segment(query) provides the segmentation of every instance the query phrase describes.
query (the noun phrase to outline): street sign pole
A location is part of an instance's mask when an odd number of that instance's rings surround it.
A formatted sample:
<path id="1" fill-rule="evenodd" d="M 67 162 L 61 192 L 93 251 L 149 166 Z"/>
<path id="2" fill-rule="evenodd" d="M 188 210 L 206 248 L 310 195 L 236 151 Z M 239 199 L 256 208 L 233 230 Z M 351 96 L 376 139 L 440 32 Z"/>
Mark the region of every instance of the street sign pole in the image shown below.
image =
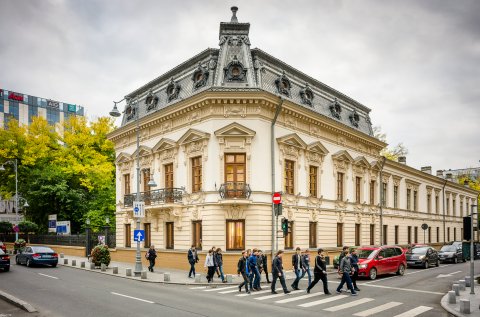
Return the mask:
<path id="1" fill-rule="evenodd" d="M 136 110 L 136 148 L 137 146 L 136 153 L 136 179 L 137 187 L 136 200 L 141 202 L 140 191 L 140 157 L 139 152 L 140 152 L 139 121 L 139 114 Z M 143 269 L 141 260 L 140 241 L 137 240 L 136 251 L 136 257 L 134 273 L 135 276 L 140 276 Z M 136 217 L 136 229 L 140 231 L 140 217 Z M 136 101 L 138 107 L 138 96 Z"/>
<path id="2" fill-rule="evenodd" d="M 478 207 L 476 205 L 471 205 L 471 227 L 470 248 L 470 281 L 471 289 L 470 294 L 475 294 L 474 289 L 474 256 L 475 258 L 474 249 L 474 217 L 474 208 Z"/>

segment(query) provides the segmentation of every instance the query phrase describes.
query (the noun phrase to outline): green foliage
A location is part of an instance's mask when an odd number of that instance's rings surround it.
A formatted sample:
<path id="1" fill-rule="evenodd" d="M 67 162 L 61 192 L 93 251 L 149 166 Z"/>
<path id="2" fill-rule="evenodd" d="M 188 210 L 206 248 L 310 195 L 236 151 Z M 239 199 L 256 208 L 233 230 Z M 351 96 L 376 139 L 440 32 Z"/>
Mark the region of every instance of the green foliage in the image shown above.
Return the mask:
<path id="1" fill-rule="evenodd" d="M 18 224 L 18 225 L 20 232 L 27 233 L 34 233 L 38 232 L 39 227 L 38 226 L 36 223 L 29 221 L 23 221 Z"/>
<path id="2" fill-rule="evenodd" d="M 381 150 L 380 154 L 390 160 L 394 161 L 398 161 L 398 157 L 407 155 L 408 154 L 408 150 L 404 145 L 403 143 L 400 143 L 393 147 L 388 147 L 388 146 Z M 374 137 L 380 140 L 381 141 L 386 143 L 386 134 L 381 131 L 381 127 L 379 126 L 374 126 L 373 129 Z"/>
<path id="3" fill-rule="evenodd" d="M 107 246 L 103 245 L 96 245 L 91 252 L 91 260 L 94 264 L 95 262 L 95 266 L 99 266 L 102 264 L 109 265 L 111 260 L 110 253 L 110 252 Z"/>
<path id="4" fill-rule="evenodd" d="M 58 220 L 70 220 L 72 233 L 83 231 L 86 217 L 91 217 L 93 227 L 105 225 L 105 216 L 109 217 L 114 228 L 115 196 L 115 155 L 113 143 L 105 138 L 108 133 L 113 130 L 113 120 L 102 118 L 90 123 L 83 117 L 72 117 L 59 129 L 49 125 L 46 120 L 36 116 L 28 129 L 14 120 L 10 120 L 8 129 L 0 129 L 0 163 L 9 160 L 18 159 L 18 169 L 19 191 L 28 202 L 29 206 L 26 213 L 26 219 L 39 225 L 38 231 L 47 232 L 48 214 L 57 214 Z M 0 173 L 0 196 L 8 198 L 15 194 L 15 174 L 11 165 L 5 165 L 5 171 Z"/>
<path id="5" fill-rule="evenodd" d="M 3 234 L 7 234 L 11 232 L 12 230 L 12 224 L 9 222 L 1 221 L 0 224 L 0 233 Z"/>
<path id="6" fill-rule="evenodd" d="M 26 241 L 23 239 L 19 239 L 14 242 L 14 249 L 15 251 L 25 248 L 26 244 Z"/>

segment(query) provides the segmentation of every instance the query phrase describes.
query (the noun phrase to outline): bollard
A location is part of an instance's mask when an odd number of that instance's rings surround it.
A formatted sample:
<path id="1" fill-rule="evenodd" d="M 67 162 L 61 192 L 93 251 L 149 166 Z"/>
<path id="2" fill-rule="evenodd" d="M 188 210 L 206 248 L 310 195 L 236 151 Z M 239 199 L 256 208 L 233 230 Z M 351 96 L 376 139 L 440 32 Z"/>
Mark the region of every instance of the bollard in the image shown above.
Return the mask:
<path id="1" fill-rule="evenodd" d="M 170 282 L 170 274 L 169 272 L 165 272 L 164 275 L 164 282 Z"/>
<path id="2" fill-rule="evenodd" d="M 106 270 L 107 266 L 103 263 L 101 263 L 101 270 L 102 272 L 106 272 Z"/>
<path id="3" fill-rule="evenodd" d="M 471 286 L 470 283 L 471 279 L 470 281 L 470 276 L 465 276 L 466 287 L 470 287 Z"/>
<path id="4" fill-rule="evenodd" d="M 459 280 L 458 282 L 459 286 L 459 290 L 461 291 L 465 291 L 466 289 L 466 285 L 465 280 Z"/>
<path id="5" fill-rule="evenodd" d="M 76 266 L 76 260 L 72 260 L 72 266 Z"/>
<path id="6" fill-rule="evenodd" d="M 233 281 L 233 276 L 231 274 L 227 274 L 226 277 L 227 284 L 228 283 L 232 283 Z"/>
<path id="7" fill-rule="evenodd" d="M 82 261 L 80 264 L 81 268 L 85 268 L 85 261 Z"/>
<path id="8" fill-rule="evenodd" d="M 113 274 L 118 274 L 118 268 L 119 267 L 115 266 L 113 268 Z"/>
<path id="9" fill-rule="evenodd" d="M 460 299 L 460 313 L 466 314 L 470 314 L 470 300 L 468 299 Z"/>
<path id="10" fill-rule="evenodd" d="M 68 265 L 68 259 L 64 259 L 64 265 Z"/>
<path id="11" fill-rule="evenodd" d="M 132 269 L 131 268 L 127 268 L 126 271 L 126 276 L 132 276 Z"/>
<path id="12" fill-rule="evenodd" d="M 460 295 L 459 290 L 459 285 L 457 284 L 453 284 L 452 286 L 452 290 L 454 291 L 456 296 L 459 296 Z"/>
<path id="13" fill-rule="evenodd" d="M 89 263 L 89 266 L 90 270 L 94 270 L 95 268 L 95 263 Z"/>
<path id="14" fill-rule="evenodd" d="M 147 279 L 147 271 L 142 271 L 141 274 L 141 279 Z"/>
<path id="15" fill-rule="evenodd" d="M 454 291 L 449 291 L 448 294 L 448 300 L 449 304 L 456 304 L 456 296 Z"/>
<path id="16" fill-rule="evenodd" d="M 62 253 L 60 253 L 60 258 L 64 258 L 64 254 Z"/>
<path id="17" fill-rule="evenodd" d="M 201 281 L 201 274 L 195 274 L 195 283 L 200 283 Z"/>

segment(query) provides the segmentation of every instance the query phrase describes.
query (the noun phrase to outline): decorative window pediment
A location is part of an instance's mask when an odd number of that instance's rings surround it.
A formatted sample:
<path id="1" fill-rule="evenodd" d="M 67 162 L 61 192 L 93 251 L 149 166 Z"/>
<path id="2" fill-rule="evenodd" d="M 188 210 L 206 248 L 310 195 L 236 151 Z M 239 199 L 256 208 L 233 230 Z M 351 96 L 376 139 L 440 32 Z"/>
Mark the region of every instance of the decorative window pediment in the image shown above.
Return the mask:
<path id="1" fill-rule="evenodd" d="M 115 161 L 115 162 L 117 165 L 120 164 L 133 161 L 132 160 L 131 155 L 127 153 L 123 152 L 121 152 L 117 157 Z"/>
<path id="2" fill-rule="evenodd" d="M 201 65 L 199 62 L 197 70 L 193 73 L 192 78 L 194 85 L 194 89 L 198 89 L 204 86 L 206 86 L 208 80 L 209 74 L 208 70 Z"/>
<path id="3" fill-rule="evenodd" d="M 296 160 L 299 158 L 301 151 L 306 149 L 307 145 L 297 134 L 293 133 L 276 139 L 284 158 L 287 158 Z"/>
<path id="4" fill-rule="evenodd" d="M 281 76 L 278 77 L 275 81 L 275 83 L 278 93 L 285 95 L 289 97 L 290 97 L 291 83 L 287 76 L 285 75 L 285 71 L 283 71 Z"/>
<path id="5" fill-rule="evenodd" d="M 170 139 L 166 138 L 163 138 L 153 147 L 152 152 L 155 153 L 159 153 L 159 158 L 162 163 L 171 162 L 176 161 L 177 149 L 177 143 L 174 141 Z"/>
<path id="6" fill-rule="evenodd" d="M 138 152 L 140 157 L 153 154 L 152 153 L 152 149 L 149 147 L 142 145 L 130 156 L 134 159 L 136 158 L 137 152 Z"/>
<path id="7" fill-rule="evenodd" d="M 177 146 L 176 142 L 170 139 L 166 138 L 163 138 L 152 148 L 152 152 L 160 152 L 169 149 L 174 148 Z"/>
<path id="8" fill-rule="evenodd" d="M 215 131 L 214 134 L 218 137 L 251 137 L 255 136 L 256 132 L 236 122 L 234 122 L 220 129 Z"/>
<path id="9" fill-rule="evenodd" d="M 235 55 L 230 63 L 224 68 L 224 72 L 226 81 L 231 82 L 242 82 L 246 81 L 246 76 L 247 70 L 238 60 L 236 55 Z"/>
<path id="10" fill-rule="evenodd" d="M 370 170 L 370 164 L 367 159 L 363 156 L 359 156 L 355 158 L 353 162 L 353 169 L 355 173 L 360 174 L 364 174 L 369 168 Z"/>
<path id="11" fill-rule="evenodd" d="M 310 88 L 308 84 L 307 82 L 302 90 L 300 90 L 300 95 L 303 103 L 308 105 L 311 106 L 313 105 L 313 101 L 314 97 L 313 91 Z"/>
<path id="12" fill-rule="evenodd" d="M 342 108 L 340 104 L 337 99 L 336 97 L 329 107 L 330 111 L 332 116 L 337 119 L 341 119 L 341 116 Z"/>
<path id="13" fill-rule="evenodd" d="M 172 77 L 171 80 L 166 89 L 167 98 L 168 102 L 170 102 L 178 98 L 181 87 L 177 82 L 176 83 Z"/>
<path id="14" fill-rule="evenodd" d="M 196 141 L 204 139 L 209 139 L 210 135 L 209 133 L 205 132 L 196 129 L 190 128 L 178 141 L 178 143 L 182 145 Z"/>
<path id="15" fill-rule="evenodd" d="M 177 143 L 182 146 L 184 151 L 188 157 L 190 157 L 198 155 L 202 156 L 203 160 L 206 161 L 208 157 L 207 147 L 209 138 L 211 137 L 209 133 L 194 129 L 191 128 L 179 139 Z"/>
<path id="16" fill-rule="evenodd" d="M 140 159 L 140 166 L 143 168 L 151 168 L 151 165 L 153 161 L 152 149 L 146 146 L 141 145 L 132 155 L 131 154 L 132 159 L 136 159 L 137 152 L 138 152 Z"/>
<path id="17" fill-rule="evenodd" d="M 349 117 L 351 125 L 357 128 L 359 127 L 359 125 L 360 117 L 355 108 L 352 114 L 351 113 Z"/>
<path id="18" fill-rule="evenodd" d="M 347 171 L 349 164 L 350 164 L 354 161 L 351 155 L 345 150 L 341 150 L 332 155 L 332 159 L 334 166 L 334 174 L 336 174 L 336 172 L 341 172 L 345 173 Z"/>
<path id="19" fill-rule="evenodd" d="M 419 187 L 421 183 L 410 179 L 405 179 L 405 183 L 406 183 L 408 189 L 413 189 L 418 190 Z"/>
<path id="20" fill-rule="evenodd" d="M 147 112 L 148 111 L 154 110 L 157 107 L 159 99 L 153 92 L 152 89 L 149 89 L 149 92 L 145 100 L 145 104 L 147 108 Z"/>
<path id="21" fill-rule="evenodd" d="M 321 142 L 317 141 L 312 143 L 307 146 L 306 150 L 306 154 L 307 162 L 312 162 L 320 164 L 322 163 L 324 158 L 329 152 Z"/>

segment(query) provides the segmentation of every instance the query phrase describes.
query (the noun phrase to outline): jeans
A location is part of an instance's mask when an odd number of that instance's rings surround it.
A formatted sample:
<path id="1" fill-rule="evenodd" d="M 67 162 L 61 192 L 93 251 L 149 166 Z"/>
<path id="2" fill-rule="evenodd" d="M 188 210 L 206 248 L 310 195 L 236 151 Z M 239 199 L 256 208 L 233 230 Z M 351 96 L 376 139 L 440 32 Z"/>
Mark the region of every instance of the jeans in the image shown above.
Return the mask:
<path id="1" fill-rule="evenodd" d="M 286 286 L 284 275 L 282 272 L 281 276 L 278 276 L 279 273 L 274 271 L 272 273 L 272 280 L 271 289 L 273 293 L 275 291 L 275 287 L 277 279 L 280 279 L 280 282 L 282 286 L 284 292 L 286 293 L 288 290 Z"/>
<path id="2" fill-rule="evenodd" d="M 149 264 L 150 264 L 148 268 L 151 272 L 153 272 L 153 268 L 155 265 L 155 258 L 149 258 Z"/>
<path id="3" fill-rule="evenodd" d="M 209 283 L 213 281 L 213 277 L 215 273 L 215 266 L 208 266 L 207 276 L 207 280 Z"/>
<path id="4" fill-rule="evenodd" d="M 314 275 L 314 279 L 312 283 L 310 284 L 309 285 L 308 290 L 310 290 L 316 285 L 319 280 L 322 280 L 323 284 L 324 293 L 327 294 L 329 294 L 330 293 L 328 289 L 328 282 L 327 277 L 325 274 L 321 273 L 316 273 L 315 271 Z"/>
<path id="5" fill-rule="evenodd" d="M 196 274 L 195 271 L 195 261 L 191 261 L 193 262 L 189 262 L 191 267 L 190 266 L 189 277 L 193 276 L 192 275 L 192 273 L 194 278 Z"/>
<path id="6" fill-rule="evenodd" d="M 259 271 L 257 267 L 254 267 L 250 268 L 250 288 L 254 288 L 253 289 L 261 287 L 260 286 L 260 275 Z"/>
<path id="7" fill-rule="evenodd" d="M 239 286 L 240 291 L 242 287 L 245 286 L 245 291 L 248 292 L 249 290 L 249 286 L 248 288 L 249 283 L 249 279 L 246 273 L 244 272 L 241 273 L 243 280 L 243 281 Z"/>
<path id="8" fill-rule="evenodd" d="M 352 294 L 354 294 L 356 293 L 354 289 L 353 288 L 351 278 L 349 272 L 344 272 L 343 271 L 342 280 L 338 287 L 337 288 L 337 292 L 340 292 L 343 287 L 344 284 L 347 283 L 347 287 L 350 289 Z"/>
<path id="9" fill-rule="evenodd" d="M 302 277 L 302 273 L 304 274 L 303 270 L 301 269 L 295 269 L 295 272 L 296 278 L 292 284 L 291 286 L 295 289 L 299 287 L 298 286 L 299 282 Z"/>
<path id="10" fill-rule="evenodd" d="M 355 268 L 355 271 L 351 278 L 353 286 L 354 289 L 356 290 L 358 288 L 356 282 L 358 278 L 358 268 Z"/>
<path id="11" fill-rule="evenodd" d="M 311 283 L 312 276 L 310 271 L 309 267 L 304 271 L 303 272 L 301 276 L 301 280 L 305 275 L 306 273 L 308 276 L 308 285 L 312 284 Z"/>
<path id="12" fill-rule="evenodd" d="M 218 269 L 220 273 L 220 275 L 222 282 L 226 279 L 225 278 L 223 270 L 223 265 L 219 265 L 221 266 L 218 266 Z"/>

